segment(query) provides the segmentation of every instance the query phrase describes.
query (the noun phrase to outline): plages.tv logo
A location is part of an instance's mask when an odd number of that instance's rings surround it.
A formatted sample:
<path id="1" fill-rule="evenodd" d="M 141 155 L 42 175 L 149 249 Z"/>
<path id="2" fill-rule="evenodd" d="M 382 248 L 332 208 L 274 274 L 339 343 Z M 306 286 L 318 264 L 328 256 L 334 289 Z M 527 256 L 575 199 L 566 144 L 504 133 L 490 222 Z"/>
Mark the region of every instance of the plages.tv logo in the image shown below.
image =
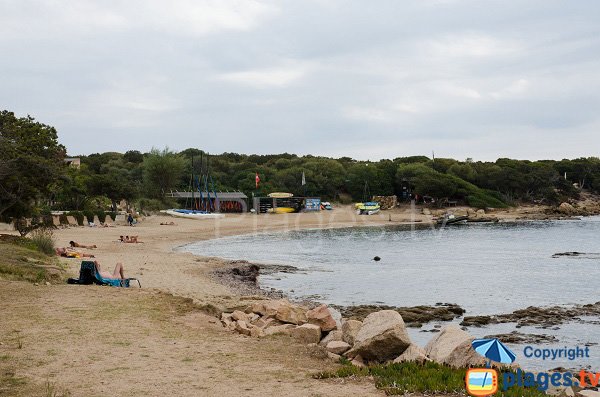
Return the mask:
<path id="1" fill-rule="evenodd" d="M 496 338 L 489 339 L 478 339 L 473 341 L 472 345 L 475 351 L 487 359 L 487 368 L 480 368 L 468 369 L 465 380 L 467 393 L 475 397 L 494 395 L 498 390 L 498 374 L 496 370 L 491 368 L 491 361 L 507 364 L 513 363 L 516 359 L 516 355 Z"/>

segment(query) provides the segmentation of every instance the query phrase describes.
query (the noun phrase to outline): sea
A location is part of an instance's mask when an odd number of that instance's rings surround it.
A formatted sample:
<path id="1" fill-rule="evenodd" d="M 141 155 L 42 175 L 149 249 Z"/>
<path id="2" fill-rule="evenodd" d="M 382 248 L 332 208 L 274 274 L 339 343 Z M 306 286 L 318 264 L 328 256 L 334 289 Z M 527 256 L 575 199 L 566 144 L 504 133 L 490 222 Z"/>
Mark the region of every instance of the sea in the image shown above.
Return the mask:
<path id="1" fill-rule="evenodd" d="M 434 305 L 440 303 L 454 303 L 464 308 L 467 316 L 502 314 L 529 307 L 562 306 L 600 302 L 600 217 L 586 217 L 579 220 L 567 220 L 484 223 L 438 227 L 418 225 L 407 225 L 305 230 L 251 234 L 196 242 L 180 248 L 198 255 L 259 263 L 295 266 L 298 270 L 263 274 L 259 281 L 262 288 L 280 290 L 292 298 L 316 300 L 327 304 L 346 305 L 381 304 L 396 306 Z M 524 357 L 524 345 L 510 345 L 523 367 L 540 370 L 558 367 L 600 369 L 600 318 L 585 317 L 549 328 L 526 326 L 518 328 L 512 323 L 466 328 L 476 337 L 516 331 L 526 334 L 554 335 L 558 342 L 533 345 L 533 349 L 549 349 L 587 347 L 590 358 L 544 360 Z M 408 328 L 413 341 L 424 346 L 437 328 L 449 324 L 433 322 L 418 328 Z M 554 256 L 566 252 L 583 253 L 575 256 Z"/>

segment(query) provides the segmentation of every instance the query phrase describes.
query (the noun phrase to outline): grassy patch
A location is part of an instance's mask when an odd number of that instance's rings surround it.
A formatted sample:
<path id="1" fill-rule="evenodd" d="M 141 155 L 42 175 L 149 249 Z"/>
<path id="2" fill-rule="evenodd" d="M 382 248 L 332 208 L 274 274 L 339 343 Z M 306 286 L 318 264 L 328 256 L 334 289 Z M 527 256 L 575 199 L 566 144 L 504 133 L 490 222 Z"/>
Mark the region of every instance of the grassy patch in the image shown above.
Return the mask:
<path id="1" fill-rule="evenodd" d="M 373 376 L 376 387 L 383 390 L 388 395 L 401 395 L 407 393 L 444 393 L 448 394 L 457 393 L 465 393 L 465 382 L 466 370 L 453 368 L 435 363 L 429 362 L 424 364 L 408 363 L 402 363 L 382 365 L 374 365 L 362 368 L 356 367 L 344 361 L 342 366 L 336 370 L 318 373 L 314 377 L 318 379 Z M 495 396 L 516 397 L 538 397 L 547 395 L 535 388 L 512 387 L 502 392 L 502 377 L 500 376 L 499 392 Z"/>
<path id="2" fill-rule="evenodd" d="M 19 238 L 12 241 L 0 240 L 0 279 L 17 280 L 33 282 L 58 281 L 62 280 L 63 276 L 63 270 L 56 259 L 48 256 L 38 251 L 36 245 L 28 239 L 21 239 Z"/>

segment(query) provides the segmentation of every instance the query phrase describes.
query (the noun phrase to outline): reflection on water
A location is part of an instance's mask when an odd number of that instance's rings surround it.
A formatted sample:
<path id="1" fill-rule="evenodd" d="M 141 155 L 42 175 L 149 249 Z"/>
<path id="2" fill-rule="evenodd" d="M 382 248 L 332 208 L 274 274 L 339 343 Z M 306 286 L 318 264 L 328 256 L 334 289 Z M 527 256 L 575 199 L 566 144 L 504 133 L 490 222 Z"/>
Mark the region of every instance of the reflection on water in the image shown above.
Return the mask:
<path id="1" fill-rule="evenodd" d="M 580 221 L 551 221 L 518 223 L 478 224 L 440 228 L 383 227 L 296 231 L 233 237 L 195 243 L 182 248 L 197 254 L 266 263 L 291 264 L 307 270 L 299 273 L 279 273 L 260 277 L 262 286 L 279 289 L 295 297 L 318 296 L 322 302 L 344 305 L 378 303 L 397 306 L 430 305 L 440 302 L 456 303 L 466 309 L 468 315 L 508 313 L 529 306 L 542 306 L 558 304 L 592 303 L 600 300 L 598 284 L 600 273 L 600 261 L 597 256 L 562 257 L 552 258 L 555 253 L 573 251 L 588 253 L 600 253 L 600 218 L 587 218 Z M 574 327 L 577 333 L 573 343 L 583 338 L 595 342 L 600 340 L 599 325 L 565 325 L 560 328 Z M 372 260 L 373 256 L 382 257 L 378 263 Z M 497 332 L 486 327 L 485 334 Z M 564 341 L 569 332 L 561 332 Z"/>

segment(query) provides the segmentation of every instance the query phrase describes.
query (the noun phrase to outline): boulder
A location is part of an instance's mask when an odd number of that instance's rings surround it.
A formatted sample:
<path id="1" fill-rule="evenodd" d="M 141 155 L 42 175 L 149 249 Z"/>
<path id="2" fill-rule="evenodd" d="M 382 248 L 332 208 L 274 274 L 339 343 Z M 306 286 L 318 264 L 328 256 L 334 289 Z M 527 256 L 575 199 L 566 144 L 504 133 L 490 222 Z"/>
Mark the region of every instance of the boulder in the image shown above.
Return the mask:
<path id="1" fill-rule="evenodd" d="M 297 326 L 295 326 L 291 324 L 283 324 L 285 325 L 272 326 L 268 327 L 263 330 L 263 332 L 265 336 L 281 334 L 288 335 L 290 335 L 292 329 L 293 329 Z"/>
<path id="2" fill-rule="evenodd" d="M 350 357 L 359 355 L 365 360 L 384 362 L 395 358 L 400 355 L 410 346 L 411 342 L 403 320 L 400 314 L 393 310 L 382 310 L 368 315 L 365 319 L 362 326 L 356 335 L 354 347 L 345 354 Z"/>
<path id="3" fill-rule="evenodd" d="M 326 305 L 322 305 L 317 307 L 306 312 L 306 316 L 308 323 L 316 325 L 320 327 L 322 332 L 327 332 L 332 330 L 336 328 L 337 326 L 336 322 L 332 316 L 329 309 Z"/>
<path id="4" fill-rule="evenodd" d="M 264 336 L 264 332 L 262 328 L 256 326 L 251 324 L 247 325 L 247 326 L 250 330 L 250 336 L 253 337 L 259 338 Z"/>
<path id="5" fill-rule="evenodd" d="M 366 366 L 363 359 L 360 355 L 357 355 L 351 360 L 351 364 L 357 367 L 359 367 L 361 368 Z"/>
<path id="6" fill-rule="evenodd" d="M 558 210 L 560 212 L 567 215 L 572 214 L 574 214 L 576 211 L 575 207 L 572 205 L 566 202 L 564 202 L 559 205 Z"/>
<path id="7" fill-rule="evenodd" d="M 240 321 L 240 320 L 245 322 L 248 323 L 250 322 L 249 316 L 245 313 L 241 311 L 237 310 L 236 310 L 231 314 L 231 318 L 236 321 Z"/>
<path id="8" fill-rule="evenodd" d="M 274 300 L 259 302 L 252 305 L 252 312 L 259 314 L 266 317 L 272 317 L 282 322 L 299 325 L 307 322 L 306 311 L 304 308 L 291 304 L 287 299 L 282 299 L 280 300 Z"/>
<path id="9" fill-rule="evenodd" d="M 332 307 L 328 307 L 330 313 L 332 317 L 336 323 L 336 328 L 339 330 L 341 330 L 342 322 L 342 315 L 340 311 Z"/>
<path id="10" fill-rule="evenodd" d="M 424 349 L 417 345 L 411 344 L 402 354 L 393 361 L 395 363 L 409 362 L 413 362 L 422 363 L 428 361 L 432 361 L 426 355 Z"/>
<path id="11" fill-rule="evenodd" d="M 357 320 L 345 320 L 342 324 L 342 340 L 351 345 L 352 346 L 355 342 L 355 338 L 359 331 L 362 326 L 362 322 Z"/>
<path id="12" fill-rule="evenodd" d="M 327 352 L 327 356 L 335 362 L 339 362 L 341 358 L 341 356 L 340 355 L 329 352 Z"/>
<path id="13" fill-rule="evenodd" d="M 319 345 L 325 347 L 329 342 L 334 341 L 342 341 L 342 331 L 338 330 L 333 330 L 328 333 L 319 343 Z"/>
<path id="14" fill-rule="evenodd" d="M 235 330 L 240 334 L 249 336 L 251 335 L 251 331 L 248 327 L 245 321 L 241 320 L 238 320 L 235 324 Z"/>
<path id="15" fill-rule="evenodd" d="M 281 325 L 272 318 L 260 318 L 252 323 L 255 325 L 260 328 L 266 328 L 270 326 L 277 325 Z"/>
<path id="16" fill-rule="evenodd" d="M 327 351 L 338 355 L 342 354 L 350 349 L 351 347 L 348 343 L 341 341 L 331 341 L 326 345 L 326 349 Z"/>
<path id="17" fill-rule="evenodd" d="M 314 343 L 318 343 L 321 338 L 321 330 L 319 326 L 312 324 L 303 324 L 303 325 L 295 327 L 290 330 L 290 335 L 295 339 L 300 342 L 305 344 Z"/>
<path id="18" fill-rule="evenodd" d="M 431 211 L 427 208 L 423 208 L 422 210 L 422 214 L 427 216 L 431 215 Z"/>
<path id="19" fill-rule="evenodd" d="M 429 341 L 425 347 L 425 354 L 432 360 L 438 363 L 449 365 L 455 367 L 462 367 L 484 365 L 486 360 L 472 348 L 471 343 L 474 338 L 467 332 L 463 330 L 457 325 L 451 325 L 444 328 L 433 338 Z"/>
<path id="20" fill-rule="evenodd" d="M 483 209 L 478 209 L 476 212 L 477 216 L 481 216 L 485 215 L 485 210 Z"/>

